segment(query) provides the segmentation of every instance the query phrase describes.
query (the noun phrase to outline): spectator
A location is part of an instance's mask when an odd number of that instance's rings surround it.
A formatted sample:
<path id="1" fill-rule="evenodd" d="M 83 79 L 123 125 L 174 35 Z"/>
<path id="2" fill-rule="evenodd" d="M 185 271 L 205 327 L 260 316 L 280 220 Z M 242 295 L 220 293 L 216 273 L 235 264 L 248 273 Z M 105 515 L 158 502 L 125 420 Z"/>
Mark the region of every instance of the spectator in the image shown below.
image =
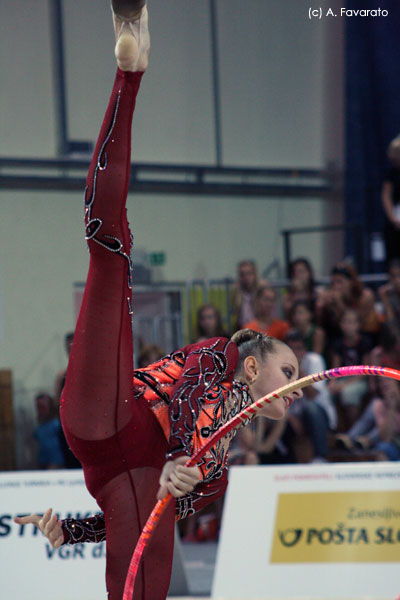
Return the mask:
<path id="1" fill-rule="evenodd" d="M 65 384 L 67 370 L 63 369 L 56 377 L 55 388 L 55 398 L 59 403 L 61 396 L 61 394 Z M 68 359 L 69 359 L 73 341 L 73 333 L 69 331 L 64 337 L 64 346 Z"/>
<path id="2" fill-rule="evenodd" d="M 379 341 L 379 345 L 373 348 L 370 354 L 370 360 L 371 364 L 384 366 L 400 370 L 400 340 L 385 322 L 381 329 Z M 370 382 L 377 381 L 373 377 Z"/>
<path id="3" fill-rule="evenodd" d="M 160 359 L 165 356 L 165 352 L 163 350 L 160 346 L 153 344 L 146 344 L 141 347 L 138 359 L 138 368 L 144 368 L 156 362 Z"/>
<path id="4" fill-rule="evenodd" d="M 257 446 L 258 456 L 260 464 L 292 464 L 296 462 L 295 455 L 293 449 L 293 441 L 294 433 L 292 428 L 289 423 L 287 418 L 278 421 L 274 421 L 267 419 L 257 420 L 256 425 Z"/>
<path id="5" fill-rule="evenodd" d="M 400 258 L 400 240 L 399 236 L 400 232 L 400 134 L 390 143 L 387 154 L 392 165 L 386 176 L 383 184 L 381 198 L 386 219 L 384 230 L 384 234 L 386 249 L 386 259 L 388 263 L 395 258 Z"/>
<path id="6" fill-rule="evenodd" d="M 65 438 L 62 427 L 59 428 L 59 441 L 63 456 L 64 467 L 68 469 L 71 468 L 76 469 L 82 466 L 70 449 Z M 63 369 L 56 377 L 55 388 L 55 398 L 59 405 L 66 380 L 67 369 Z M 71 352 L 74 333 L 70 332 L 64 336 L 64 346 L 68 359 Z"/>
<path id="7" fill-rule="evenodd" d="M 360 450 L 369 450 L 376 451 L 380 460 L 400 460 L 400 391 L 398 382 L 388 378 L 383 378 L 378 381 L 377 388 L 379 392 L 371 401 L 360 417 L 347 433 L 336 437 L 336 445 L 349 451 Z"/>
<path id="8" fill-rule="evenodd" d="M 197 513 L 189 519 L 184 519 L 180 526 L 183 542 L 192 542 L 213 541 L 217 540 L 222 516 L 223 504 L 224 499 L 220 498 L 207 506 L 201 513 Z M 229 465 L 253 465 L 259 463 L 255 447 L 254 424 L 241 429 L 236 434 L 230 446 L 229 457 Z"/>
<path id="9" fill-rule="evenodd" d="M 261 333 L 274 337 L 283 341 L 286 334 L 289 329 L 289 324 L 285 321 L 281 320 L 276 317 L 276 293 L 269 285 L 263 285 L 257 291 L 254 304 L 255 308 L 255 319 L 245 324 L 244 329 L 248 328 Z"/>
<path id="10" fill-rule="evenodd" d="M 256 449 L 256 433 L 255 435 L 256 422 L 244 428 L 240 429 L 235 436 L 231 444 L 229 454 L 229 465 L 253 465 L 259 462 Z M 262 419 L 263 421 L 268 419 Z"/>
<path id="11" fill-rule="evenodd" d="M 228 333 L 225 330 L 222 323 L 222 318 L 218 309 L 212 304 L 206 304 L 199 307 L 197 313 L 196 327 L 197 335 L 196 341 L 198 342 L 215 337 L 229 337 Z"/>
<path id="12" fill-rule="evenodd" d="M 257 291 L 264 282 L 260 279 L 256 265 L 253 260 L 244 260 L 238 263 L 237 272 L 237 281 L 233 289 L 232 305 L 233 323 L 233 330 L 236 331 L 244 327 L 245 323 L 254 319 L 254 299 Z"/>
<path id="13" fill-rule="evenodd" d="M 307 302 L 313 313 L 316 298 L 316 294 L 313 269 L 309 261 L 305 258 L 298 258 L 290 263 L 289 268 L 290 285 L 288 290 L 283 294 L 282 301 L 283 308 L 286 319 L 290 318 L 290 312 L 294 302 L 301 300 Z"/>
<path id="14" fill-rule="evenodd" d="M 385 321 L 393 333 L 398 338 L 400 338 L 400 259 L 392 259 L 389 264 L 388 275 L 389 273 L 389 282 L 378 289 L 378 294 L 383 304 Z M 400 230 L 398 234 L 400 236 Z"/>
<path id="15" fill-rule="evenodd" d="M 307 301 L 301 300 L 296 300 L 292 305 L 290 312 L 290 326 L 301 333 L 306 343 L 306 348 L 308 352 L 315 352 L 318 354 L 323 354 L 325 349 L 325 344 L 326 338 L 324 330 L 313 322 L 313 315 L 310 306 Z"/>
<path id="16" fill-rule="evenodd" d="M 359 279 L 356 271 L 352 265 L 344 262 L 336 264 L 331 273 L 331 280 L 329 288 L 319 292 L 316 304 L 316 312 L 319 325 L 323 327 L 330 340 L 340 334 L 338 327 L 341 318 L 346 308 L 352 308 L 358 312 L 361 322 L 361 330 L 372 338 L 375 343 L 378 336 L 381 324 L 381 320 L 378 315 L 375 309 L 375 298 L 372 290 L 363 286 L 362 282 Z"/>
<path id="17" fill-rule="evenodd" d="M 311 441 L 313 453 L 313 461 L 318 462 L 326 460 L 328 449 L 328 430 L 335 430 L 337 425 L 337 416 L 335 407 L 331 399 L 326 381 L 320 381 L 303 388 L 303 397 L 291 406 L 289 410 L 289 421 L 297 435 L 307 434 Z M 299 363 L 301 377 L 325 370 L 326 366 L 323 357 L 319 354 L 312 352 L 307 352 L 305 341 L 302 334 L 292 329 L 286 336 L 284 340 L 293 351 L 297 358 Z"/>
<path id="18" fill-rule="evenodd" d="M 371 343 L 369 338 L 360 332 L 361 326 L 361 321 L 359 313 L 353 309 L 345 309 L 340 320 L 340 327 L 341 335 L 331 344 L 331 366 L 333 368 L 363 364 L 369 364 L 369 354 L 371 350 Z M 345 426 L 347 428 L 354 423 L 359 416 L 363 397 L 368 392 L 368 384 L 366 378 L 359 376 L 331 380 L 328 385 L 331 392 L 338 396 L 340 409 L 341 408 L 343 420 L 341 427 Z"/>
<path id="19" fill-rule="evenodd" d="M 64 459 L 60 441 L 60 437 L 61 425 L 57 413 L 53 398 L 49 395 L 45 393 L 39 393 L 35 398 L 38 425 L 35 429 L 33 434 L 38 443 L 38 462 L 41 469 L 58 469 L 64 467 Z"/>

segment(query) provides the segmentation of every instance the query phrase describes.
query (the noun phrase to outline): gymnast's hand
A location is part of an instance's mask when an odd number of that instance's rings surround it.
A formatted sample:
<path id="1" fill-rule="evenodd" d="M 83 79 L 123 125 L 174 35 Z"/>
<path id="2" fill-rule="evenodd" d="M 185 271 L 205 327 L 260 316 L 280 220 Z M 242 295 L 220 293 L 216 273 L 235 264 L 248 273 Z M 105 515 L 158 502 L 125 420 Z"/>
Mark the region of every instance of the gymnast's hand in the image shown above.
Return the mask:
<path id="1" fill-rule="evenodd" d="M 13 521 L 21 525 L 26 524 L 35 524 L 48 539 L 53 547 L 56 548 L 60 547 L 64 541 L 64 537 L 61 523 L 58 519 L 56 514 L 52 515 L 52 510 L 50 507 L 42 516 L 40 515 L 33 514 L 23 517 L 15 517 Z"/>
<path id="2" fill-rule="evenodd" d="M 170 492 L 172 496 L 179 497 L 191 492 L 197 484 L 202 478 L 200 469 L 196 466 L 192 467 L 186 467 L 184 466 L 188 459 L 186 456 L 182 456 L 174 460 L 166 462 L 163 468 L 159 482 L 160 486 L 156 499 L 161 500 Z"/>

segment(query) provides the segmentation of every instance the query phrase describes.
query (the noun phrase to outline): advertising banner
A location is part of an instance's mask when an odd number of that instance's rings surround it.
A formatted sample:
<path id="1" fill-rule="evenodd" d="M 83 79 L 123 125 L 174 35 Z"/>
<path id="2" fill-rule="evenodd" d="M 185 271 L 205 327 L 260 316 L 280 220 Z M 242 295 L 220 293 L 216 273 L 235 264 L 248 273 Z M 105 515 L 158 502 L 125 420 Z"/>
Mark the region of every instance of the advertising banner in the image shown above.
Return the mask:
<path id="1" fill-rule="evenodd" d="M 53 507 L 61 518 L 84 518 L 99 511 L 95 501 L 88 493 L 80 470 L 65 471 L 15 472 L 0 474 L 0 552 L 1 598 L 24 600 L 97 600 L 105 598 L 105 543 L 65 545 L 55 550 L 37 528 L 32 525 L 18 525 L 13 522 L 13 517 L 26 515 L 32 512 L 42 514 L 48 507 Z"/>
<path id="2" fill-rule="evenodd" d="M 335 464 L 271 467 L 236 467 L 230 470 L 230 481 L 226 500 L 212 597 L 231 599 L 346 599 L 394 599 L 400 592 L 400 464 L 379 463 Z"/>
<path id="3" fill-rule="evenodd" d="M 13 522 L 14 516 L 22 516 L 33 513 L 41 514 L 48 508 L 52 507 L 61 518 L 84 518 L 99 512 L 96 502 L 89 494 L 86 488 L 81 470 L 52 471 L 0 473 L 0 598 L 11 600 L 98 600 L 106 599 L 105 574 L 105 564 L 106 546 L 105 542 L 68 545 L 55 549 L 34 525 L 19 525 Z M 183 562 L 182 550 L 178 534 L 176 534 L 170 590 L 170 595 L 184 595 L 189 592 Z"/>

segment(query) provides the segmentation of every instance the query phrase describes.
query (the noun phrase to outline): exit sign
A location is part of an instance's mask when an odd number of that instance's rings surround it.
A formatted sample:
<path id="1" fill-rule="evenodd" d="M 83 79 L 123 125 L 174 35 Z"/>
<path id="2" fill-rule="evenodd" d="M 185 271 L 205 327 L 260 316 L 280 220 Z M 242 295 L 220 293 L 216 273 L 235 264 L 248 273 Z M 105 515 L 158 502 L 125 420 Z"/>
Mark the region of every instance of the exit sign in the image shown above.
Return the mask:
<path id="1" fill-rule="evenodd" d="M 150 256 L 150 264 L 153 266 L 161 266 L 165 265 L 166 261 L 166 257 L 165 252 L 161 251 L 163 252 L 156 252 L 150 253 L 149 258 Z"/>

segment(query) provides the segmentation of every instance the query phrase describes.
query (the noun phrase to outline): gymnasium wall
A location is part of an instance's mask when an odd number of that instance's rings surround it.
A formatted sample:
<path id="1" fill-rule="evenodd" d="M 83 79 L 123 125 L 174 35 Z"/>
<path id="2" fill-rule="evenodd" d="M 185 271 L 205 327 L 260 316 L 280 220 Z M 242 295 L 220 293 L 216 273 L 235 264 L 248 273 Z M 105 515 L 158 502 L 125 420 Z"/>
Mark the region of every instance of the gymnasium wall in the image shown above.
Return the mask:
<path id="1" fill-rule="evenodd" d="M 343 93 L 342 74 L 343 35 L 341 22 L 309 20 L 306 0 L 217 0 L 222 117 L 222 164 L 241 166 L 322 168 L 330 161 L 342 168 Z M 55 373 L 65 366 L 62 336 L 74 327 L 73 284 L 86 276 L 88 256 L 82 236 L 82 194 L 74 192 L 0 191 L 0 367 L 13 369 L 17 420 L 27 422 L 32 419 L 32 396 L 41 389 L 52 391 Z M 243 257 L 256 257 L 262 269 L 276 258 L 283 267 L 281 228 L 342 223 L 343 206 L 340 197 L 334 202 L 320 199 L 257 198 L 152 195 L 130 194 L 128 208 L 137 247 L 150 252 L 165 250 L 167 261 L 160 275 L 166 280 L 234 276 L 236 263 Z M 133 161 L 214 164 L 215 156 L 209 5 L 207 0 L 151 0 L 152 55 L 150 68 L 144 79 L 135 114 Z M 3 0 L 0 5 L 0 155 L 16 157 L 56 157 L 57 139 L 49 25 L 49 1 Z M 94 140 L 107 100 L 114 73 L 113 38 L 108 2 L 64 0 L 66 73 L 69 137 L 74 140 Z M 323 274 L 342 253 L 341 239 L 317 235 L 297 237 L 292 252 L 312 258 L 317 274 Z M 19 464 L 28 460 L 20 449 Z"/>

